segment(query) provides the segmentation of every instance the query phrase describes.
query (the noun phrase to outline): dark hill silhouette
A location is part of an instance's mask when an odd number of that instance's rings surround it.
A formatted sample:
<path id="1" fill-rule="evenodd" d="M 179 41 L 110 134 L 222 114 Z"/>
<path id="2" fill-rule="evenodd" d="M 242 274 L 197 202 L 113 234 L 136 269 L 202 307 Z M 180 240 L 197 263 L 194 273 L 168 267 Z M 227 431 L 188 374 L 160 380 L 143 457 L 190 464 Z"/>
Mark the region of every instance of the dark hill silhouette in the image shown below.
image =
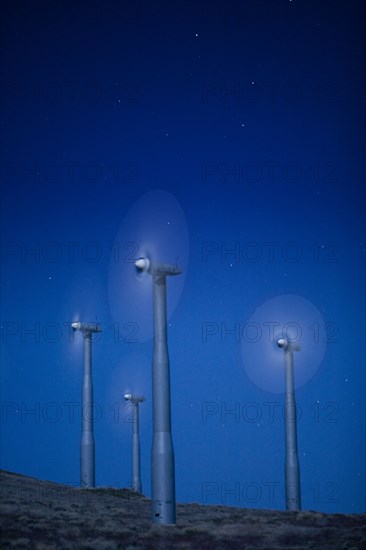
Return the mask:
<path id="1" fill-rule="evenodd" d="M 243 549 L 247 550 L 262 549 L 272 550 L 297 549 L 348 550 L 366 548 L 366 515 L 327 514 L 311 511 L 293 512 L 245 509 L 225 506 L 190 504 L 177 504 L 177 526 L 152 526 L 150 519 L 150 500 L 143 496 L 135 494 L 127 489 L 100 488 L 85 490 L 0 470 L 1 492 L 1 549 L 8 548 L 46 550 L 63 548 L 68 549 L 155 549 Z"/>

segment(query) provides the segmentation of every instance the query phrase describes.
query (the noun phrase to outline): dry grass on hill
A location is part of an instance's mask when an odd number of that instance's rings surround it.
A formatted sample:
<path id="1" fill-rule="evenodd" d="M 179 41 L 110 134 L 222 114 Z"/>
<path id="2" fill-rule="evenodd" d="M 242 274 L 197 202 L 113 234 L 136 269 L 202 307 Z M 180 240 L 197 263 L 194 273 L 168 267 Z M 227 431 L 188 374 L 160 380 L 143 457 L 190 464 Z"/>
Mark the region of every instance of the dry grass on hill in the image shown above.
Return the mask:
<path id="1" fill-rule="evenodd" d="M 85 490 L 2 471 L 0 475 L 1 489 L 1 549 L 7 548 L 47 550 L 56 549 L 155 549 L 243 549 L 247 550 L 262 549 L 272 550 L 293 549 L 349 550 L 366 548 L 366 515 L 325 514 L 311 511 L 291 512 L 246 509 L 224 506 L 213 506 L 194 504 L 177 504 L 177 526 L 152 526 L 150 518 L 150 500 L 125 489 L 100 488 Z"/>

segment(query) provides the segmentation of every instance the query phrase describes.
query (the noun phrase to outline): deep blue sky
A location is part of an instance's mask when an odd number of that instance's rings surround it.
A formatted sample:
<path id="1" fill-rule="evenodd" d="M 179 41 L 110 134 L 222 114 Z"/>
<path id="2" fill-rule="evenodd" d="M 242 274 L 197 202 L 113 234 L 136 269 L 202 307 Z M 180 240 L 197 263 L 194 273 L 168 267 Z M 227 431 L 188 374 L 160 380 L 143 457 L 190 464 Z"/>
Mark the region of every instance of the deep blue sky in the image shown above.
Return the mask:
<path id="1" fill-rule="evenodd" d="M 76 2 L 2 1 L 1 142 L 1 317 L 2 323 L 1 368 L 2 414 L 1 467 L 45 479 L 77 484 L 79 477 L 80 406 L 82 366 L 82 338 L 72 341 L 66 324 L 76 319 L 101 322 L 105 331 L 94 347 L 94 393 L 100 416 L 95 425 L 97 485 L 128 486 L 130 478 L 130 424 L 121 397 L 126 389 L 145 392 L 148 400 L 141 407 L 142 479 L 144 492 L 150 496 L 151 401 L 150 389 L 152 341 L 117 342 L 109 300 L 110 253 L 119 231 L 146 193 L 159 189 L 171 194 L 184 212 L 185 223 L 178 222 L 177 256 L 185 234 L 189 237 L 189 258 L 179 301 L 171 279 L 168 290 L 177 302 L 171 314 L 169 332 L 177 500 L 283 509 L 284 423 L 282 413 L 283 393 L 269 391 L 270 370 L 259 384 L 250 375 L 250 361 L 269 350 L 275 363 L 281 360 L 264 336 L 248 350 L 247 324 L 261 314 L 260 323 L 282 322 L 283 311 L 270 305 L 289 294 L 293 317 L 307 335 L 295 364 L 308 362 L 313 376 L 296 391 L 301 414 L 298 429 L 303 508 L 332 512 L 365 512 L 365 263 L 364 198 L 365 103 L 364 8 L 362 0 L 200 1 Z M 325 348 L 321 358 L 314 325 L 316 316 L 303 310 L 298 301 L 308 300 L 323 319 L 319 337 Z M 141 218 L 122 243 L 139 242 L 140 232 L 150 232 Z M 121 323 L 143 321 L 150 313 L 149 305 L 132 320 L 121 302 Z M 236 327 L 240 334 L 225 334 L 225 329 Z M 73 419 L 67 403 L 76 403 Z M 239 409 L 239 418 L 224 412 Z M 272 256 L 267 243 L 276 243 Z M 226 249 L 236 249 L 236 255 L 225 254 Z"/>

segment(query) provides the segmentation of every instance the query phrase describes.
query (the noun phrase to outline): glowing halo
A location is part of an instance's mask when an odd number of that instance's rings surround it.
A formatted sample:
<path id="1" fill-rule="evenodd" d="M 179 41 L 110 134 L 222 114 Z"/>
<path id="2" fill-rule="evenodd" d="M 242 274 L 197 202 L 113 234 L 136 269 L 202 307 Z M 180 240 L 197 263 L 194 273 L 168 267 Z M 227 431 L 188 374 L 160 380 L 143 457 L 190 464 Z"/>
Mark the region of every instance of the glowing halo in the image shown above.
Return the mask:
<path id="1" fill-rule="evenodd" d="M 112 248 L 109 268 L 108 285 L 109 306 L 112 318 L 118 324 L 120 339 L 126 342 L 143 342 L 152 338 L 153 331 L 152 312 L 152 278 L 147 272 L 138 270 L 134 265 L 137 260 L 142 257 L 158 262 L 177 263 L 183 270 L 183 274 L 171 281 L 168 277 L 168 320 L 177 306 L 183 290 L 188 263 L 189 245 L 189 238 L 187 224 L 183 210 L 173 195 L 163 190 L 155 190 L 145 194 L 134 203 L 126 215 L 117 234 Z"/>
<path id="2" fill-rule="evenodd" d="M 299 344 L 301 350 L 295 354 L 294 361 L 295 389 L 302 386 L 315 375 L 320 366 L 325 352 L 327 336 L 323 319 L 321 313 L 310 301 L 299 295 L 280 295 L 267 301 L 258 307 L 243 328 L 242 335 L 241 356 L 246 373 L 255 385 L 266 391 L 274 393 L 282 393 L 284 389 L 284 360 L 283 351 L 277 344 L 278 340 L 282 339 Z"/>

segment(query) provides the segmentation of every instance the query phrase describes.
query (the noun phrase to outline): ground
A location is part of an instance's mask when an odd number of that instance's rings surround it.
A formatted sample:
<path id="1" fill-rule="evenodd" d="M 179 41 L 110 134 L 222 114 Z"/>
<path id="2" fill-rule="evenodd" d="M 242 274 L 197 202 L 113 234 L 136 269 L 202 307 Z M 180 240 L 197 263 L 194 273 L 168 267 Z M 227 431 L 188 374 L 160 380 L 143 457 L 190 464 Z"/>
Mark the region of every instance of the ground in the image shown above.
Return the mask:
<path id="1" fill-rule="evenodd" d="M 8 472 L 0 470 L 1 493 L 0 548 L 48 550 L 55 549 L 99 549 L 103 550 L 130 549 L 216 549 L 243 550 L 265 549 L 269 550 L 296 549 L 346 550 L 366 548 L 366 515 L 327 514 L 311 511 L 291 512 L 268 510 L 255 510 L 231 507 L 194 504 L 177 504 L 177 526 L 152 526 L 150 516 L 150 500 L 125 489 L 101 488 L 85 490 Z"/>

